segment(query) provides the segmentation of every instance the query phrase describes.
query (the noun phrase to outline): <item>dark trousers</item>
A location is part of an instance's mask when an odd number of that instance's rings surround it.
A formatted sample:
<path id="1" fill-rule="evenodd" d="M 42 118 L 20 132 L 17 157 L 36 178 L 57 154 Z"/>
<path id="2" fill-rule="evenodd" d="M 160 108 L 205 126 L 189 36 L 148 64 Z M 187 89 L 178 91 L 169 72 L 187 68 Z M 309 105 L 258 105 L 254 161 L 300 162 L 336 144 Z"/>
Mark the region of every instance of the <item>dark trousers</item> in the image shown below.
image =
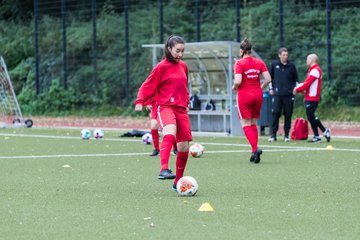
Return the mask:
<path id="1" fill-rule="evenodd" d="M 315 112 L 317 108 L 318 104 L 318 102 L 314 101 L 305 101 L 305 105 L 307 117 L 308 121 L 309 121 L 314 134 L 314 136 L 319 136 L 318 128 L 320 128 L 323 133 L 325 130 L 325 128 L 318 117 L 315 116 Z"/>
<path id="2" fill-rule="evenodd" d="M 279 126 L 279 119 L 283 111 L 284 117 L 284 129 L 285 137 L 289 137 L 289 133 L 291 126 L 291 119 L 293 112 L 294 100 L 294 96 L 272 96 L 272 115 L 271 124 L 270 135 L 275 136 L 278 130 Z"/>

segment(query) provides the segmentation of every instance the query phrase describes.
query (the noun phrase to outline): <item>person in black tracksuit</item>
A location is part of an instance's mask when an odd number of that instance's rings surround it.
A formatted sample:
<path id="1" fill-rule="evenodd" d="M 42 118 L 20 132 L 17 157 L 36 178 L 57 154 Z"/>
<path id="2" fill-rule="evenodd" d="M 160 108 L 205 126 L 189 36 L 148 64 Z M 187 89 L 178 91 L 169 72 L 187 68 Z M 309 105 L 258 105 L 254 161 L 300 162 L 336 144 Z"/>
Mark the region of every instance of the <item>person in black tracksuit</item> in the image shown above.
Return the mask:
<path id="1" fill-rule="evenodd" d="M 291 119 L 293 111 L 294 101 L 293 89 L 296 85 L 298 81 L 298 76 L 296 68 L 294 64 L 288 60 L 288 52 L 286 48 L 280 48 L 278 53 L 279 59 L 273 62 L 272 63 L 269 69 L 272 81 L 270 85 L 269 93 L 272 97 L 272 116 L 270 126 L 270 136 L 269 141 L 277 141 L 277 133 L 279 126 L 279 119 L 283 111 L 285 120 L 284 123 L 284 141 L 286 142 L 290 141 L 289 137 L 289 133 L 291 126 Z"/>

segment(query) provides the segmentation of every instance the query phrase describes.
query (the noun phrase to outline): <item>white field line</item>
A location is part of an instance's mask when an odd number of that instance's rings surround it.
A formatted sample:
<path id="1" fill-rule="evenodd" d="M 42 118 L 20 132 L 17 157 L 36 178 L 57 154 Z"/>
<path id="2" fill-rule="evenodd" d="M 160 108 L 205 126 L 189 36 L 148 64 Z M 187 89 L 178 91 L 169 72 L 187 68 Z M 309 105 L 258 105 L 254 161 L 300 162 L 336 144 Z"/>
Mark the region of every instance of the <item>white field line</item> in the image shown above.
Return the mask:
<path id="1" fill-rule="evenodd" d="M 47 138 L 56 139 L 74 139 L 84 141 L 108 141 L 131 142 L 140 142 L 139 138 L 134 139 L 130 138 L 106 138 L 98 140 L 92 138 L 88 140 L 83 140 L 79 137 L 69 136 L 57 136 L 49 135 L 27 134 L 18 134 L 4 133 L 0 133 L 0 136 L 23 137 Z M 315 147 L 311 147 L 289 146 L 279 146 L 271 144 L 269 145 L 259 145 L 259 147 L 266 148 L 270 148 L 279 149 L 282 151 L 286 151 L 283 149 L 302 150 L 328 150 L 330 149 Z M 249 144 L 224 143 L 198 142 L 204 145 L 223 146 L 232 146 L 249 147 Z M 334 148 L 330 150 L 343 151 L 349 151 L 360 152 L 360 149 L 335 148 Z M 316 145 L 316 143 L 309 143 L 309 145 Z M 268 151 L 270 150 L 265 150 Z"/>
<path id="2" fill-rule="evenodd" d="M 99 154 L 67 154 L 45 155 L 38 155 L 16 156 L 0 156 L 0 159 L 29 159 L 50 158 L 61 158 L 84 157 L 108 157 L 129 156 L 133 156 L 148 155 L 148 153 L 136 153 L 132 152 L 134 153 L 121 153 Z M 206 151 L 206 154 L 213 154 L 234 153 L 249 153 L 249 150 L 221 150 L 219 151 Z M 305 150 L 312 151 L 343 151 L 360 152 L 360 150 L 358 149 L 337 149 L 329 150 L 325 148 L 308 148 Z M 304 149 L 267 149 L 269 150 L 265 150 L 265 152 L 289 152 L 304 151 Z"/>
<path id="3" fill-rule="evenodd" d="M 277 146 L 270 144 L 272 145 L 259 145 L 259 147 L 266 148 L 270 148 L 265 150 L 267 152 L 275 152 L 296 151 L 303 151 L 307 150 L 314 151 L 318 150 L 335 151 L 345 151 L 360 152 L 360 149 L 335 148 L 329 149 L 325 147 L 319 148 L 321 147 L 310 147 L 290 146 Z M 249 144 L 239 144 L 219 143 L 199 142 L 201 144 L 207 146 L 205 145 L 224 146 L 234 146 L 249 147 Z M 213 151 L 215 153 L 221 153 L 221 151 Z M 317 144 L 315 143 L 308 143 L 311 145 Z M 247 151 L 243 151 L 245 152 L 249 152 L 248 149 Z M 235 150 L 234 152 L 240 152 Z M 206 151 L 207 153 L 212 151 Z M 229 151 L 232 152 L 232 150 Z"/>
<path id="4" fill-rule="evenodd" d="M 49 158 L 63 158 L 82 157 L 104 157 L 123 156 L 132 156 L 147 155 L 150 153 L 117 153 L 113 154 L 67 154 L 61 155 L 63 154 L 49 155 L 38 155 L 18 156 L 0 156 L 0 159 L 30 159 Z"/>
<path id="5" fill-rule="evenodd" d="M 43 135 L 25 134 L 16 134 L 0 133 L 0 136 L 9 137 L 22 137 L 41 138 L 62 139 L 71 139 L 82 140 L 80 137 L 68 136 L 61 136 Z M 139 138 L 138 139 L 124 138 L 120 139 L 114 138 L 106 138 L 98 140 L 92 138 L 88 140 L 83 140 L 84 141 L 112 141 L 131 142 L 141 142 Z"/>
<path id="6" fill-rule="evenodd" d="M 71 139 L 85 141 L 109 141 L 130 142 L 140 142 L 142 141 L 138 138 L 104 138 L 99 140 L 92 138 L 88 140 L 82 140 L 79 135 L 79 137 L 69 136 L 57 136 L 49 135 L 27 134 L 18 134 L 4 133 L 0 133 L 0 136 L 9 137 L 23 137 L 40 138 L 61 139 Z M 323 150 L 326 148 L 311 147 L 289 146 L 280 146 L 271 144 L 269 145 L 259 145 L 259 147 L 267 148 L 284 149 L 292 149 L 313 150 Z M 199 142 L 199 143 L 204 145 L 223 146 L 232 146 L 249 147 L 249 144 L 226 143 L 219 143 L 203 142 Z M 342 150 L 347 151 L 345 150 L 350 150 L 360 151 L 360 150 L 356 149 L 342 149 L 336 148 L 336 150 Z M 309 145 L 318 145 L 315 143 L 309 143 Z"/>
<path id="7" fill-rule="evenodd" d="M 94 129 L 94 126 L 45 126 L 33 126 L 33 128 L 42 129 L 70 129 L 74 130 L 89 129 Z M 194 131 L 193 133 L 192 131 L 193 136 L 200 136 L 204 137 L 209 136 L 214 137 L 218 136 L 225 137 L 229 135 L 226 133 L 203 132 L 198 132 Z M 125 128 L 109 127 L 107 128 L 105 127 L 100 129 L 110 131 L 121 131 L 121 132 L 134 130 L 131 128 Z M 356 139 L 360 139 L 360 136 L 354 136 L 336 135 L 332 135 L 331 138 L 337 138 Z M 137 130 L 144 131 L 149 131 L 149 129 L 145 128 L 137 128 Z"/>
<path id="8" fill-rule="evenodd" d="M 120 153 L 98 154 L 66 154 L 44 155 L 38 155 L 16 156 L 0 156 L 0 159 L 18 159 L 51 158 L 60 158 L 83 157 L 102 157 L 131 156 L 148 155 L 148 153 Z M 269 148 L 263 151 L 268 152 L 285 152 L 308 151 L 339 151 L 360 152 L 360 149 L 355 149 L 335 148 L 331 149 L 315 147 L 308 147 L 286 146 L 260 145 L 261 148 Z M 82 140 L 78 138 L 80 137 L 64 136 L 36 135 L 22 134 L 0 134 L 0 136 L 11 137 L 34 137 L 41 138 L 64 139 L 75 139 Z M 221 146 L 249 147 L 249 145 L 247 144 L 218 143 L 199 142 L 204 145 Z M 234 153 L 249 153 L 249 150 L 220 150 L 216 151 L 206 151 L 207 154 Z M 124 139 L 110 138 L 105 138 L 101 140 L 97 140 L 93 139 L 92 141 L 109 141 L 132 142 L 139 142 L 139 139 L 134 139 L 128 138 Z"/>

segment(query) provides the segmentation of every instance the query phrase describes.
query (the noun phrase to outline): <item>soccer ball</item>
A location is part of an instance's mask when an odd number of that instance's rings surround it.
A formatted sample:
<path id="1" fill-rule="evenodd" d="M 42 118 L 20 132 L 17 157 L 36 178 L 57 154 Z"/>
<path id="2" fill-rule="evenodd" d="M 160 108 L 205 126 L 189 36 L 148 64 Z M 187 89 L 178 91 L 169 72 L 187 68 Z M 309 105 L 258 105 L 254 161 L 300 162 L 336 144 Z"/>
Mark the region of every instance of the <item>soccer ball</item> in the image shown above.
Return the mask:
<path id="1" fill-rule="evenodd" d="M 86 140 L 90 139 L 91 135 L 91 134 L 90 130 L 86 129 L 82 129 L 81 131 L 81 135 L 82 139 Z"/>
<path id="2" fill-rule="evenodd" d="M 198 158 L 202 156 L 204 152 L 204 148 L 201 144 L 197 143 L 195 143 L 190 146 L 189 152 L 192 157 Z"/>
<path id="3" fill-rule="evenodd" d="M 100 129 L 95 129 L 93 134 L 96 139 L 100 139 L 104 137 L 104 131 Z"/>
<path id="4" fill-rule="evenodd" d="M 176 186 L 178 194 L 181 196 L 193 196 L 197 193 L 198 189 L 198 184 L 196 180 L 193 177 L 189 176 L 185 176 L 181 178 L 178 181 Z"/>
<path id="5" fill-rule="evenodd" d="M 152 144 L 153 141 L 152 136 L 150 133 L 146 133 L 142 136 L 142 140 L 143 144 Z"/>

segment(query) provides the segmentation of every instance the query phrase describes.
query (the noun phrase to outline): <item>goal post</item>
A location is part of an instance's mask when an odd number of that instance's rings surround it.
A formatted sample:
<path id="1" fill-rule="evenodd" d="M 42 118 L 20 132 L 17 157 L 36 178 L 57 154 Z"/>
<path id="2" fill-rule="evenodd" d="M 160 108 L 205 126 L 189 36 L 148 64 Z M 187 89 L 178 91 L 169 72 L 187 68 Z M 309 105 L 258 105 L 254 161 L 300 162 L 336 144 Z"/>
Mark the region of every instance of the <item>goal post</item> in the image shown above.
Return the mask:
<path id="1" fill-rule="evenodd" d="M 18 102 L 9 74 L 7 70 L 6 64 L 3 57 L 0 55 L 0 127 L 30 127 L 34 124 L 31 119 L 24 119 L 22 115 L 21 109 Z"/>

